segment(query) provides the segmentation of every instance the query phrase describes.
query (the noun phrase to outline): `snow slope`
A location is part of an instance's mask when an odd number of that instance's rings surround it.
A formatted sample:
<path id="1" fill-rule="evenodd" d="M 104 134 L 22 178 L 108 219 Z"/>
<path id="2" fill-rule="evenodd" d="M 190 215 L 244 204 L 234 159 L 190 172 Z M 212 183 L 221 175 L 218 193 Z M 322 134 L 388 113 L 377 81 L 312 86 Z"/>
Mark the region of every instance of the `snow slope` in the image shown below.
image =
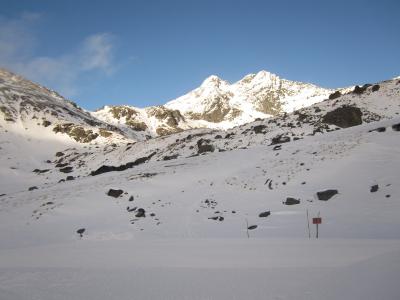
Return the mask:
<path id="1" fill-rule="evenodd" d="M 236 127 L 226 131 L 210 129 L 194 129 L 140 142 L 129 141 L 118 144 L 82 144 L 67 140 L 74 144 L 45 143 L 38 137 L 24 139 L 4 127 L 0 133 L 1 173 L 0 203 L 0 299 L 197 299 L 398 299 L 400 288 L 397 282 L 400 275 L 400 188 L 398 184 L 400 138 L 400 83 L 397 78 L 364 88 L 362 92 L 351 92 L 290 113 Z M 320 239 L 315 239 L 315 227 L 311 224 L 309 237 L 307 222 L 307 211 L 310 217 L 321 216 Z M 317 193 L 328 189 L 338 190 L 328 201 L 319 200 Z M 9 181 L 10 167 L 18 164 L 18 176 Z M 107 195 L 110 189 L 123 189 L 122 194 L 116 198 Z M 287 205 L 289 197 L 299 200 L 299 204 Z M 145 217 L 137 216 L 140 208 L 145 209 Z M 49 171 L 32 173 L 33 167 Z M 60 172 L 64 167 L 71 167 L 69 173 Z M 85 228 L 82 238 L 76 231 Z M 34 184 L 38 189 L 28 190 Z"/>

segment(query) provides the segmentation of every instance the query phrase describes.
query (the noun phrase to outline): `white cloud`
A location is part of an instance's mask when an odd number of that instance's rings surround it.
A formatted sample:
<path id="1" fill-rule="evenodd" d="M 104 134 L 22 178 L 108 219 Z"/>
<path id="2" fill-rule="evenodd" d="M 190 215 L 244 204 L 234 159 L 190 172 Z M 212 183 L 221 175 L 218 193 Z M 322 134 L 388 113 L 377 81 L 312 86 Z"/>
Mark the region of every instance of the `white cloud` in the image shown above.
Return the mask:
<path id="1" fill-rule="evenodd" d="M 112 35 L 108 33 L 98 33 L 87 37 L 74 49 L 67 53 L 63 53 L 57 56 L 52 57 L 35 55 L 35 49 L 38 42 L 31 29 L 40 21 L 41 17 L 39 14 L 29 13 L 25 13 L 16 19 L 7 19 L 0 17 L 0 65 L 7 68 L 32 80 L 56 90 L 68 97 L 74 96 L 79 92 L 78 87 L 79 77 L 85 73 L 93 72 L 109 75 L 115 70 L 113 39 Z"/>
<path id="2" fill-rule="evenodd" d="M 81 65 L 83 70 L 91 70 L 98 69 L 103 70 L 108 73 L 112 72 L 114 66 L 113 61 L 113 56 L 112 35 L 105 33 L 93 35 L 85 39 L 82 49 Z"/>

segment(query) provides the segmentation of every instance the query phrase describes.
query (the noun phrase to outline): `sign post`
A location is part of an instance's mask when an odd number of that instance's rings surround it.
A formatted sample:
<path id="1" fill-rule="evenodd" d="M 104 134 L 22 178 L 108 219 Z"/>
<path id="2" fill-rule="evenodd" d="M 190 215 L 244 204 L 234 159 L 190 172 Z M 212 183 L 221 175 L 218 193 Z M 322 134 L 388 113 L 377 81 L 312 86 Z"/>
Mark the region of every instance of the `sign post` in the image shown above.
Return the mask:
<path id="1" fill-rule="evenodd" d="M 316 224 L 316 238 L 318 239 L 319 236 L 318 225 L 322 223 L 322 218 L 320 217 L 316 217 L 318 218 L 313 218 L 313 224 Z"/>

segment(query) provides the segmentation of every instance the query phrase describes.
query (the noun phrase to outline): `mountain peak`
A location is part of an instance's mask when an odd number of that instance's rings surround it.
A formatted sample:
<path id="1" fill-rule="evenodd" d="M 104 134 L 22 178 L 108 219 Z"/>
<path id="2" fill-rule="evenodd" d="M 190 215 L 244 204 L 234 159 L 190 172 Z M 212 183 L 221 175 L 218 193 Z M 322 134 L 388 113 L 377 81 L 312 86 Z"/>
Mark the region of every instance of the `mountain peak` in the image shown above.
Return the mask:
<path id="1" fill-rule="evenodd" d="M 216 75 L 212 75 L 208 77 L 203 81 L 201 87 L 210 87 L 208 86 L 216 87 L 220 87 L 221 84 L 229 84 L 229 83 L 223 80 L 217 76 Z"/>

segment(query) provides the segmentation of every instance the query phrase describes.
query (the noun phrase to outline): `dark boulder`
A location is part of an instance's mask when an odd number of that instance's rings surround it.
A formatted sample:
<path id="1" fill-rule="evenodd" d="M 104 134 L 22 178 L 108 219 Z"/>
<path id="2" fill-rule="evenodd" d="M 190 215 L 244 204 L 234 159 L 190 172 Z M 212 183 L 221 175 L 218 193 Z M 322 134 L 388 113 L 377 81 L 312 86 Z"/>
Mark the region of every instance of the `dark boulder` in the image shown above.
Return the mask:
<path id="1" fill-rule="evenodd" d="M 56 152 L 55 156 L 58 157 L 64 156 L 64 153 L 62 152 Z"/>
<path id="2" fill-rule="evenodd" d="M 282 135 L 277 135 L 277 136 L 271 139 L 271 143 L 270 145 L 280 144 L 290 142 L 290 137 Z"/>
<path id="3" fill-rule="evenodd" d="M 35 172 L 33 173 L 40 174 L 45 173 L 51 170 L 47 169 L 39 170 L 41 169 L 36 169 L 32 171 Z"/>
<path id="4" fill-rule="evenodd" d="M 269 216 L 271 213 L 270 211 L 266 211 L 259 214 L 260 219 L 261 218 L 264 218 Z"/>
<path id="5" fill-rule="evenodd" d="M 211 143 L 210 145 L 210 140 L 204 139 L 200 139 L 197 141 L 198 153 L 198 154 L 208 152 L 214 152 L 215 148 Z"/>
<path id="6" fill-rule="evenodd" d="M 400 123 L 392 125 L 392 129 L 395 131 L 400 131 Z"/>
<path id="7" fill-rule="evenodd" d="M 177 154 L 173 154 L 175 155 L 165 156 L 161 159 L 164 161 L 172 160 L 178 158 L 179 155 Z"/>
<path id="8" fill-rule="evenodd" d="M 359 125 L 362 124 L 362 114 L 361 110 L 357 107 L 348 106 L 344 106 L 331 111 L 324 115 L 322 120 L 323 122 L 328 124 L 335 125 L 342 128 L 346 128 Z"/>
<path id="9" fill-rule="evenodd" d="M 143 208 L 139 208 L 137 211 L 137 212 L 135 216 L 136 217 L 141 218 L 139 217 L 143 217 L 147 216 L 145 214 L 145 210 Z"/>
<path id="10" fill-rule="evenodd" d="M 365 92 L 367 88 L 371 86 L 371 84 L 365 84 L 361 87 L 357 85 L 355 87 L 353 91 L 354 94 L 358 94 L 359 95 Z"/>
<path id="11" fill-rule="evenodd" d="M 376 185 L 371 186 L 370 191 L 372 193 L 377 192 L 379 188 L 379 187 L 376 183 Z"/>
<path id="12" fill-rule="evenodd" d="M 76 178 L 73 176 L 67 176 L 66 179 L 68 181 L 74 180 Z"/>
<path id="13" fill-rule="evenodd" d="M 107 194 L 107 195 L 112 197 L 117 198 L 121 195 L 122 195 L 124 191 L 120 189 L 116 190 L 114 189 L 110 189 Z"/>
<path id="14" fill-rule="evenodd" d="M 253 230 L 257 228 L 259 226 L 255 225 L 252 225 L 247 228 L 249 230 Z"/>
<path id="15" fill-rule="evenodd" d="M 329 99 L 335 99 L 341 96 L 342 95 L 340 91 L 337 91 L 329 95 Z"/>
<path id="16" fill-rule="evenodd" d="M 277 145 L 273 147 L 273 151 L 277 151 L 282 149 L 282 145 Z"/>
<path id="17" fill-rule="evenodd" d="M 287 197 L 285 202 L 282 202 L 286 205 L 293 205 L 300 204 L 300 199 L 296 199 L 291 197 Z"/>
<path id="18" fill-rule="evenodd" d="M 55 167 L 60 168 L 62 168 L 68 166 L 68 163 L 58 163 L 58 165 L 57 163 Z"/>
<path id="19" fill-rule="evenodd" d="M 61 172 L 66 173 L 71 173 L 73 171 L 73 167 L 65 167 L 58 170 Z"/>
<path id="20" fill-rule="evenodd" d="M 253 131 L 257 134 L 261 134 L 265 133 L 264 129 L 267 127 L 264 125 L 258 125 L 253 127 Z"/>
<path id="21" fill-rule="evenodd" d="M 377 85 L 373 85 L 372 88 L 372 92 L 375 92 L 379 90 L 380 89 L 380 85 L 376 84 Z"/>
<path id="22" fill-rule="evenodd" d="M 386 128 L 384 127 L 378 127 L 378 128 L 370 130 L 368 131 L 371 132 L 385 132 L 386 130 Z"/>
<path id="23" fill-rule="evenodd" d="M 328 190 L 317 192 L 317 196 L 318 200 L 325 201 L 329 200 L 330 199 L 335 195 L 338 194 L 338 190 L 334 189 L 328 189 Z"/>
<path id="24" fill-rule="evenodd" d="M 30 187 L 29 186 L 28 190 L 31 191 L 38 189 L 38 187 L 34 186 Z"/>
<path id="25" fill-rule="evenodd" d="M 82 237 L 83 237 L 83 233 L 85 232 L 85 228 L 81 228 L 76 231 L 77 233 L 77 234 L 81 235 L 79 236 Z"/>

